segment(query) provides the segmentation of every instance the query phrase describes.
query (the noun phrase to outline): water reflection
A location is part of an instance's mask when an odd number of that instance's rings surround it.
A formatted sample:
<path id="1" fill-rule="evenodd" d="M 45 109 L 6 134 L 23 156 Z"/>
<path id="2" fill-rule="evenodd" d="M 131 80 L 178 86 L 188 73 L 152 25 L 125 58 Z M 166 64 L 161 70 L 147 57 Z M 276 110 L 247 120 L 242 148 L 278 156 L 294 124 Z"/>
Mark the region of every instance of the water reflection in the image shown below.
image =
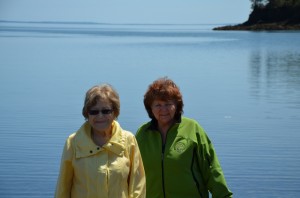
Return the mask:
<path id="1" fill-rule="evenodd" d="M 300 64 L 300 53 L 292 51 L 268 51 L 258 50 L 256 51 L 252 51 L 250 58 L 250 70 L 251 78 L 250 76 L 251 84 L 251 95 L 257 99 L 264 98 L 271 102 L 282 103 L 288 102 L 289 106 L 295 108 L 300 108 Z"/>

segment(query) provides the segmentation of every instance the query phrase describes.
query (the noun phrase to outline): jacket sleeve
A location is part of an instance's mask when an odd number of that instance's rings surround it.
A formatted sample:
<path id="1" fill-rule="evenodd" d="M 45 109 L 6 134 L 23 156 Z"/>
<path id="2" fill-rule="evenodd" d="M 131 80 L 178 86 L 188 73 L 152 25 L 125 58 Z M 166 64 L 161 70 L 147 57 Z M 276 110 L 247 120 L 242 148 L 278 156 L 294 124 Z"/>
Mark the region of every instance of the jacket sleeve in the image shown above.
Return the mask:
<path id="1" fill-rule="evenodd" d="M 130 171 L 128 180 L 129 190 L 129 197 L 132 198 L 145 198 L 146 196 L 146 182 L 144 168 L 139 148 L 136 140 L 134 136 L 131 136 L 130 145 L 130 149 L 129 153 L 130 159 Z"/>
<path id="2" fill-rule="evenodd" d="M 203 130 L 198 134 L 200 139 L 198 147 L 198 156 L 197 156 L 200 167 L 200 170 L 207 189 L 211 192 L 212 196 L 212 198 L 231 198 L 233 194 L 232 193 L 227 186 L 225 178 L 220 164 L 215 151 L 214 147 L 204 130 Z"/>
<path id="3" fill-rule="evenodd" d="M 64 146 L 63 152 L 61 160 L 60 170 L 58 178 L 56 190 L 55 194 L 55 198 L 69 198 L 71 197 L 71 193 L 73 176 L 74 172 L 73 174 L 72 158 L 74 154 L 74 152 L 72 146 L 71 135 L 67 140 Z"/>

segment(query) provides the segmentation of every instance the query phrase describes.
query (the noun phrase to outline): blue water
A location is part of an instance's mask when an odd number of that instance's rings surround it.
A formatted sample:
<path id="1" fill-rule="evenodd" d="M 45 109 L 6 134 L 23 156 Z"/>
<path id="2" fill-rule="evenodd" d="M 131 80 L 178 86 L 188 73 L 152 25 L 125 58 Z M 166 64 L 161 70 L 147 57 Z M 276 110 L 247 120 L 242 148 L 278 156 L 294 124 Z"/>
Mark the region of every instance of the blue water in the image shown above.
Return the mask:
<path id="1" fill-rule="evenodd" d="M 77 130 L 84 121 L 81 111 L 86 90 L 95 84 L 107 82 L 113 85 L 119 92 L 121 99 L 121 114 L 118 120 L 124 128 L 134 133 L 140 124 L 149 121 L 142 102 L 147 86 L 158 77 L 167 76 L 173 79 L 180 87 L 184 98 L 184 115 L 198 120 L 205 129 L 214 144 L 228 183 L 235 196 L 249 198 L 300 197 L 300 191 L 300 64 L 300 31 L 259 32 L 235 31 L 211 31 L 216 25 L 167 25 L 72 23 L 42 22 L 2 22 L 0 24 L 0 152 L 0 197 L 8 198 L 13 197 L 53 197 L 59 168 L 63 144 L 68 135 Z"/>

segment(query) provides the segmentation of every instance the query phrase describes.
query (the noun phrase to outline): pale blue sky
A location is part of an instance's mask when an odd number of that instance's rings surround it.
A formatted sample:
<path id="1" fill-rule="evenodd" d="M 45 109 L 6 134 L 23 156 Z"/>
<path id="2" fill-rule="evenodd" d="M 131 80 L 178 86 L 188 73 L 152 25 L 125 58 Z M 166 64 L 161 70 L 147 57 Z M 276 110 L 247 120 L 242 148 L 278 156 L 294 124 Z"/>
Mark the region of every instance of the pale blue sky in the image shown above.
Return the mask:
<path id="1" fill-rule="evenodd" d="M 72 21 L 87 22 L 110 23 L 162 23 L 193 24 L 241 23 L 246 21 L 251 11 L 251 7 L 250 0 L 147 0 L 61 0 L 0 0 L 0 20 L 42 21 Z"/>

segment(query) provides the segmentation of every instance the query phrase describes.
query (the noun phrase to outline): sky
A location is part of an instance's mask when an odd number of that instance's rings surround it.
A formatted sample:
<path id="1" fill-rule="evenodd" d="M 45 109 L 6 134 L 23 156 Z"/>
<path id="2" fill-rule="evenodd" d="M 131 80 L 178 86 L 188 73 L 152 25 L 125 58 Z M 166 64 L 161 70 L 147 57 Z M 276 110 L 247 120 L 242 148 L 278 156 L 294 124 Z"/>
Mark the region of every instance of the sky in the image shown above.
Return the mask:
<path id="1" fill-rule="evenodd" d="M 13 21 L 49 21 L 72 22 L 85 22 L 108 23 L 130 23 L 171 24 L 223 24 L 225 23 L 236 24 L 245 22 L 251 12 L 251 5 L 250 0 L 150 0 L 73 0 L 0 0 L 0 20 Z"/>

